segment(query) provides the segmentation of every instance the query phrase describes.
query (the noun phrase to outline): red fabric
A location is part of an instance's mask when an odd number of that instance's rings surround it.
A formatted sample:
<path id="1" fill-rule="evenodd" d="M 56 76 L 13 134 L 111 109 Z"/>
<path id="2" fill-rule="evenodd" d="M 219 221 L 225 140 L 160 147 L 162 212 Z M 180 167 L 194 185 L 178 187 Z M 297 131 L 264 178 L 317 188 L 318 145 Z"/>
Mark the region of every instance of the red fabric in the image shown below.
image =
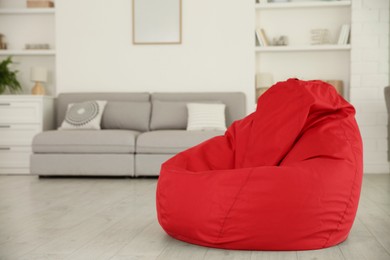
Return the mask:
<path id="1" fill-rule="evenodd" d="M 168 234 L 177 239 L 200 245 L 230 249 L 267 250 L 300 250 L 324 248 L 338 244 L 346 239 L 353 224 L 359 200 L 362 178 L 362 142 L 358 127 L 354 118 L 355 109 L 338 94 L 333 87 L 321 81 L 302 81 L 294 79 L 276 84 L 260 97 L 256 111 L 243 119 L 235 122 L 226 132 L 224 136 L 215 137 L 177 155 L 163 164 L 158 182 L 157 193 L 157 210 L 159 223 Z"/>

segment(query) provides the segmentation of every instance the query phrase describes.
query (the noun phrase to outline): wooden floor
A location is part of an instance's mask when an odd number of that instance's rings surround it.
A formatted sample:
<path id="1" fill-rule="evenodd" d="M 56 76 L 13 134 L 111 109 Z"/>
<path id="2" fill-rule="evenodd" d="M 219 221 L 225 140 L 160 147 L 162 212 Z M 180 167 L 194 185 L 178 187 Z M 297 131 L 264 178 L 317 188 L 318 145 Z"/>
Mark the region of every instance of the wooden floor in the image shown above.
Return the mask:
<path id="1" fill-rule="evenodd" d="M 290 252 L 268 252 L 219 250 L 187 244 L 168 237 L 161 229 L 156 219 L 155 198 L 156 179 L 88 179 L 56 178 L 42 179 L 26 176 L 0 176 L 0 259 L 73 259 L 170 259 L 214 259 L 321 260 L 353 259 L 390 260 L 390 174 L 384 175 L 365 175 L 361 200 L 357 217 L 349 238 L 338 246 L 322 250 Z"/>

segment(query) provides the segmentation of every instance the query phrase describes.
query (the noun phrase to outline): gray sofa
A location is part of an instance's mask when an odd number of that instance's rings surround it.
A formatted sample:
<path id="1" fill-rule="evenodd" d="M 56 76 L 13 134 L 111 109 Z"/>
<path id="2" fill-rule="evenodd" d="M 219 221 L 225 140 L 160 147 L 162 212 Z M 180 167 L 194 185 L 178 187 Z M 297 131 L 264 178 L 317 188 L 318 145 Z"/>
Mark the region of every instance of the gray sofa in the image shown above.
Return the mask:
<path id="1" fill-rule="evenodd" d="M 63 175 L 82 176 L 88 175 L 99 176 L 158 176 L 161 163 L 170 158 L 177 153 L 215 136 L 223 134 L 223 131 L 186 131 L 187 117 L 186 102 L 212 102 L 223 103 L 227 106 L 225 112 L 227 127 L 233 122 L 245 116 L 246 107 L 245 94 L 237 92 L 220 93 L 81 93 L 63 93 L 58 96 L 56 104 L 56 118 L 57 126 L 60 126 L 65 116 L 68 104 L 91 100 L 108 100 L 101 121 L 102 130 L 54 130 L 42 132 L 34 137 L 32 146 L 33 152 L 31 156 L 31 173 L 43 176 Z"/>

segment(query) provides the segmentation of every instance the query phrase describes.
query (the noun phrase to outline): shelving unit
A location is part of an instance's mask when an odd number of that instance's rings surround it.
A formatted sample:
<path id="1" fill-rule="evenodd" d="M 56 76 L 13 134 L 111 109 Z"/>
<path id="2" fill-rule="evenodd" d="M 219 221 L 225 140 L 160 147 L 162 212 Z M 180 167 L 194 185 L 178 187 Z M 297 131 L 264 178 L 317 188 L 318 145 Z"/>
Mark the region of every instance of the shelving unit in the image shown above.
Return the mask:
<path id="1" fill-rule="evenodd" d="M 45 83 L 45 88 L 48 95 L 55 95 L 55 59 L 56 55 L 55 44 L 55 8 L 26 8 L 26 0 L 0 0 L 0 34 L 4 34 L 7 45 L 7 50 L 0 50 L 0 60 L 4 59 L 8 56 L 12 56 L 14 63 L 12 67 L 18 71 L 18 79 L 22 86 L 23 90 L 23 94 L 30 94 L 33 83 L 30 79 L 30 72 L 32 67 L 45 67 L 48 71 L 48 82 Z M 48 44 L 51 49 L 26 49 L 26 44 Z"/>
<path id="2" fill-rule="evenodd" d="M 255 24 L 254 28 L 263 28 L 270 43 L 274 37 L 286 36 L 288 40 L 288 45 L 282 46 L 254 46 L 255 57 L 256 61 L 255 74 L 267 73 L 272 75 L 274 82 L 282 81 L 291 78 L 298 78 L 306 80 L 314 79 L 331 80 L 342 80 L 344 84 L 344 96 L 348 99 L 349 93 L 350 71 L 350 56 L 351 44 L 336 44 L 338 39 L 342 24 L 351 24 L 351 9 L 352 1 L 343 0 L 341 1 L 330 1 L 314 0 L 310 1 L 294 0 L 283 3 L 254 3 L 255 20 Z M 312 45 L 311 40 L 311 29 L 327 29 L 329 32 L 329 43 Z"/>
<path id="3" fill-rule="evenodd" d="M 267 4 L 259 3 L 255 4 L 255 8 L 260 9 L 266 9 L 287 8 L 311 8 L 330 7 L 349 6 L 351 5 L 351 1 L 347 1 L 344 0 L 340 1 L 316 1 L 296 2 L 276 3 L 265 3 Z"/>
<path id="4" fill-rule="evenodd" d="M 0 56 L 6 55 L 7 56 L 55 56 L 56 53 L 55 50 L 48 49 L 50 50 L 0 50 Z"/>
<path id="5" fill-rule="evenodd" d="M 255 50 L 257 52 L 293 52 L 298 51 L 302 52 L 319 51 L 347 51 L 351 49 L 351 45 L 350 44 L 344 45 L 329 44 L 325 45 L 316 45 L 296 46 L 274 46 L 256 47 Z"/>
<path id="6" fill-rule="evenodd" d="M 3 8 L 5 9 L 0 9 L 0 15 L 5 15 L 24 14 L 39 14 L 37 15 L 44 14 L 55 14 L 55 9 L 53 8 Z"/>

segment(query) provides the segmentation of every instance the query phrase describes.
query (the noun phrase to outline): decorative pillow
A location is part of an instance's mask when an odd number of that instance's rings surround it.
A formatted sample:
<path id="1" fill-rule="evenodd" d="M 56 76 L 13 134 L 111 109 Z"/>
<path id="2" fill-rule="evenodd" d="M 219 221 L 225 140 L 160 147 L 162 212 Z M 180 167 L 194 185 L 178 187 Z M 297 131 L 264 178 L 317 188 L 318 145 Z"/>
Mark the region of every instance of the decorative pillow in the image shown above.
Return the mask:
<path id="1" fill-rule="evenodd" d="M 188 117 L 187 130 L 226 130 L 225 109 L 225 104 L 215 104 L 193 103 L 188 103 L 187 105 L 188 113 Z"/>
<path id="2" fill-rule="evenodd" d="M 60 128 L 61 130 L 68 129 L 101 129 L 100 124 L 103 112 L 107 101 L 87 101 L 85 102 L 70 104 L 68 106 L 65 118 Z"/>
<path id="3" fill-rule="evenodd" d="M 104 112 L 102 118 L 101 125 L 103 129 L 124 129 L 142 131 L 149 131 L 149 124 L 151 108 L 151 102 L 138 102 L 124 101 L 126 102 L 118 101 L 109 101 L 105 107 Z"/>

